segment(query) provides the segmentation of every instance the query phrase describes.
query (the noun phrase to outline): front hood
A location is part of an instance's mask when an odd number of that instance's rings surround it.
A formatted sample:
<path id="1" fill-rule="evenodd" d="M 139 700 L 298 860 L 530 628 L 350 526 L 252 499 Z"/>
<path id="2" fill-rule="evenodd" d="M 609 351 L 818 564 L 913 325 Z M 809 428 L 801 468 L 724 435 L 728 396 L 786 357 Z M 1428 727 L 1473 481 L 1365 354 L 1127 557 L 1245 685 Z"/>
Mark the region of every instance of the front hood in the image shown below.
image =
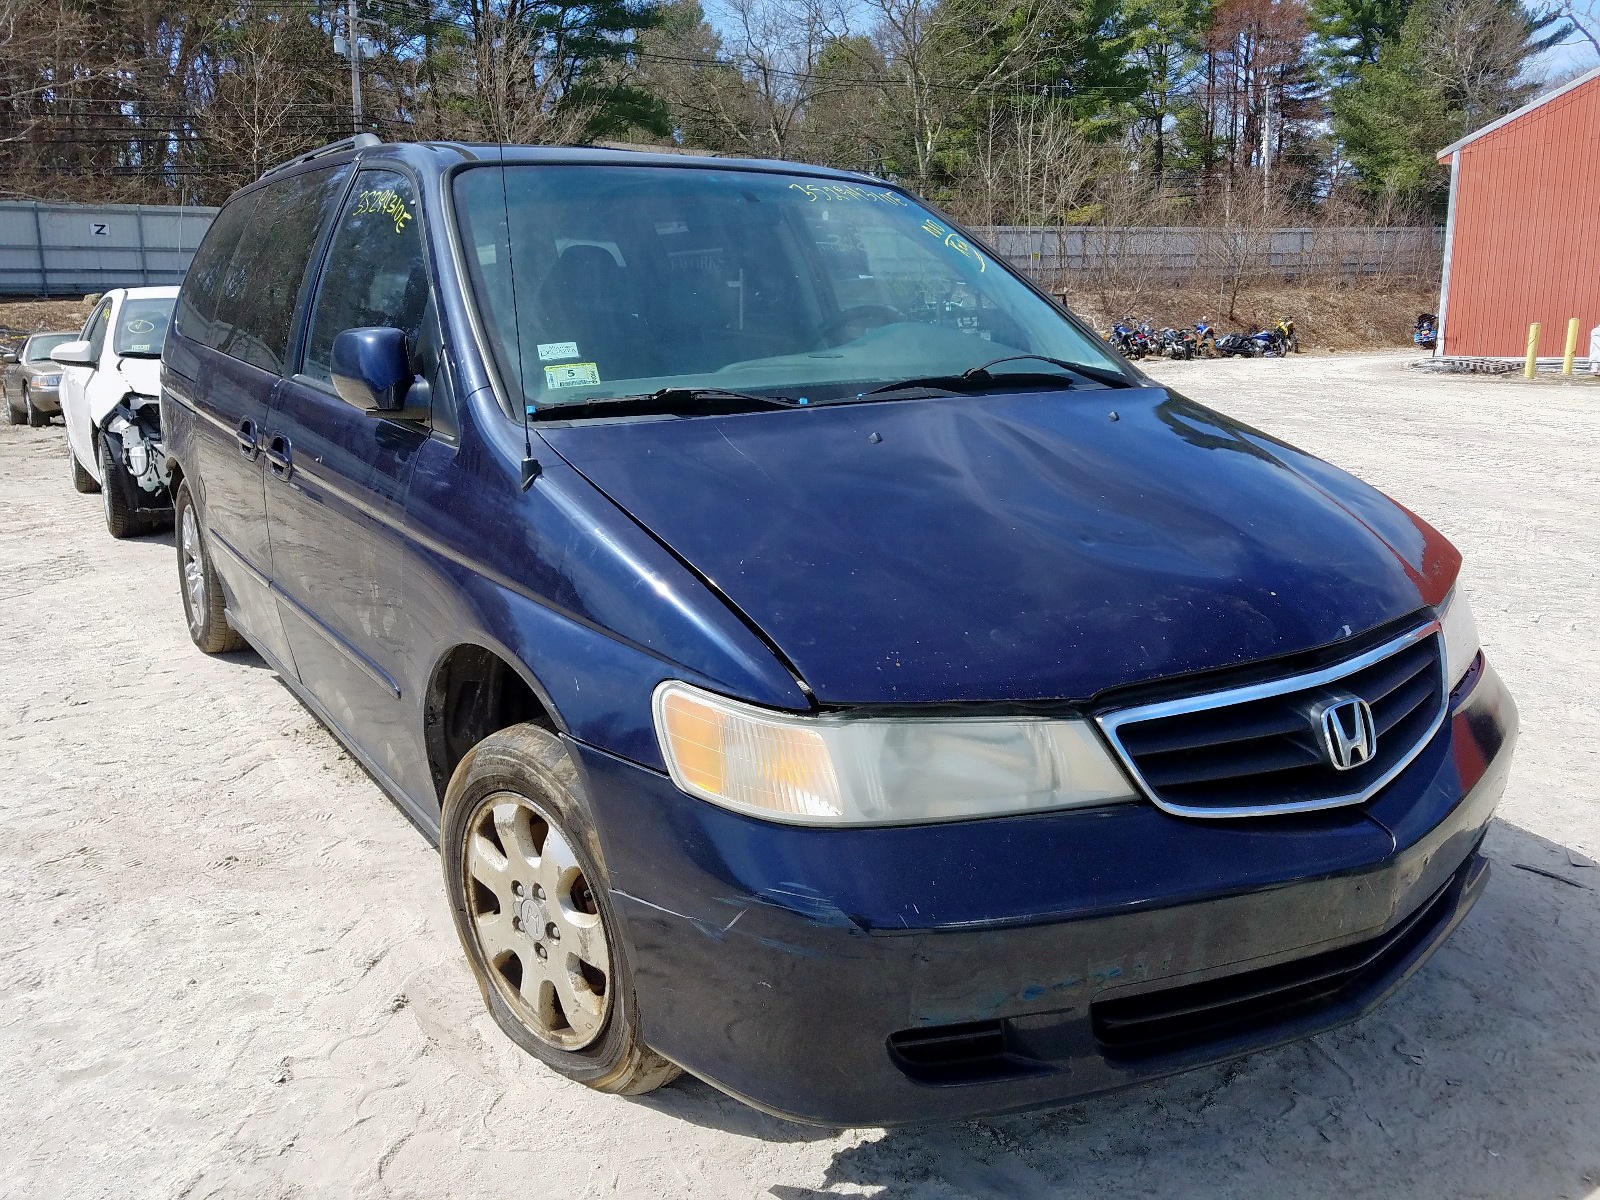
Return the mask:
<path id="1" fill-rule="evenodd" d="M 89 389 L 89 416 L 97 426 L 121 403 L 124 396 L 130 392 L 151 398 L 152 404 L 159 395 L 161 362 L 158 358 L 124 357 L 115 360 L 116 364 L 113 369 L 116 374 L 115 385 Z"/>
<path id="2" fill-rule="evenodd" d="M 565 459 L 707 579 L 778 647 L 821 701 L 830 704 L 1083 700 L 1109 688 L 1316 648 L 1442 600 L 1459 562 L 1452 547 L 1422 522 L 1348 475 L 1161 388 L 899 401 L 706 417 L 594 421 L 547 428 L 542 435 Z"/>

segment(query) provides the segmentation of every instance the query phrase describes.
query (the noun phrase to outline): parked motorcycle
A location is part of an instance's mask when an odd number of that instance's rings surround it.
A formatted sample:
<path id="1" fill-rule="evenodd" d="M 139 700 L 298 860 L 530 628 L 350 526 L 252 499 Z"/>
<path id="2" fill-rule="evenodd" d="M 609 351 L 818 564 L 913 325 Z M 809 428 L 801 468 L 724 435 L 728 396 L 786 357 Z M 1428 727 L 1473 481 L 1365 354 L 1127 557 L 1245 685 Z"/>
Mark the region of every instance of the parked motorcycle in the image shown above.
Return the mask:
<path id="1" fill-rule="evenodd" d="M 1216 357 L 1218 353 L 1216 343 L 1215 328 L 1206 321 L 1202 320 L 1196 323 L 1193 330 L 1198 354 L 1203 357 Z"/>
<path id="2" fill-rule="evenodd" d="M 1255 337 L 1240 333 L 1230 333 L 1216 339 L 1215 346 L 1217 353 L 1225 357 L 1260 357 L 1264 352 L 1264 345 Z"/>
<path id="3" fill-rule="evenodd" d="M 1282 357 L 1298 350 L 1293 320 L 1281 319 L 1272 328 L 1259 331 L 1251 335 L 1251 340 L 1259 346 L 1259 356 L 1270 357 Z"/>
<path id="4" fill-rule="evenodd" d="M 1198 345 L 1194 330 L 1167 327 L 1160 330 L 1158 336 L 1159 354 L 1175 360 L 1191 360 L 1196 357 Z"/>
<path id="5" fill-rule="evenodd" d="M 1151 341 L 1147 332 L 1148 327 L 1135 324 L 1131 317 L 1127 317 L 1113 325 L 1108 340 L 1114 345 L 1129 359 L 1141 359 L 1151 351 Z"/>
<path id="6" fill-rule="evenodd" d="M 1418 315 L 1413 328 L 1413 341 L 1418 348 L 1431 351 L 1435 349 L 1437 342 L 1437 333 L 1436 328 L 1437 318 L 1435 314 L 1426 312 Z"/>

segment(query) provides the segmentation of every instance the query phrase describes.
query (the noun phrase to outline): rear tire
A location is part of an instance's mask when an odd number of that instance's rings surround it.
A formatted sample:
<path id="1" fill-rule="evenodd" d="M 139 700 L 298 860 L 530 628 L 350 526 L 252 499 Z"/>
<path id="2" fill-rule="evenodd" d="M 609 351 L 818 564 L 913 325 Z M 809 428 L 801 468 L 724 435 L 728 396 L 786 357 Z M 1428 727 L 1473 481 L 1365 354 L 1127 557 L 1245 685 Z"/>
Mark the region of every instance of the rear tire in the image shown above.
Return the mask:
<path id="1" fill-rule="evenodd" d="M 639 1095 L 670 1083 L 681 1071 L 641 1041 L 631 970 L 576 768 L 559 739 L 539 726 L 521 724 L 493 733 L 468 752 L 454 771 L 443 804 L 440 847 L 448 899 L 467 958 L 491 1015 L 509 1039 L 559 1074 L 605 1094 Z"/>
<path id="2" fill-rule="evenodd" d="M 99 484 L 89 472 L 81 465 L 68 439 L 67 446 L 72 483 L 75 490 L 82 494 L 96 494 L 101 490 Z"/>
<path id="3" fill-rule="evenodd" d="M 8 423 L 12 425 L 21 425 L 27 423 L 28 415 L 25 409 L 19 409 L 11 403 L 9 395 L 6 395 L 6 406 Z"/>
<path id="4" fill-rule="evenodd" d="M 224 594 L 203 540 L 200 517 L 187 481 L 177 487 L 174 511 L 179 582 L 188 630 L 195 645 L 204 653 L 217 654 L 241 650 L 249 643 L 227 622 Z"/>

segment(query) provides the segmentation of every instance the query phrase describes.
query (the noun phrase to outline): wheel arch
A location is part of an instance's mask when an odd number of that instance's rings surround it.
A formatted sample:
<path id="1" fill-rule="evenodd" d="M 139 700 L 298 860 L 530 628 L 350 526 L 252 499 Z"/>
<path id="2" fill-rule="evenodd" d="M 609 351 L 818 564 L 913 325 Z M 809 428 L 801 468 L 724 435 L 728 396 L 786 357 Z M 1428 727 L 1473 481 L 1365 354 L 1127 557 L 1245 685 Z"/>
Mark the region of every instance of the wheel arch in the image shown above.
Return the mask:
<path id="1" fill-rule="evenodd" d="M 435 660 L 423 698 L 423 740 L 431 779 L 440 805 L 455 768 L 469 750 L 491 734 L 515 724 L 531 723 L 561 735 L 568 731 L 547 691 L 519 659 L 503 648 L 466 640 L 449 647 Z"/>

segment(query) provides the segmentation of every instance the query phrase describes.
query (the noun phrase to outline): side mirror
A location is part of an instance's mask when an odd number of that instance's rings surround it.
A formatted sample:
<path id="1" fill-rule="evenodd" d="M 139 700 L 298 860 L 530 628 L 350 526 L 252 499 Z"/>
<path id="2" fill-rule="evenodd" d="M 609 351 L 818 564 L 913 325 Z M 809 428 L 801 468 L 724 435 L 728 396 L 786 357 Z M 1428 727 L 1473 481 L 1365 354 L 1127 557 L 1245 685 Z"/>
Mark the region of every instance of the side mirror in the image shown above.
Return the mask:
<path id="1" fill-rule="evenodd" d="M 90 343 L 86 339 L 59 344 L 51 353 L 52 360 L 64 366 L 87 366 L 91 367 L 95 365 Z"/>
<path id="2" fill-rule="evenodd" d="M 13 364 L 19 362 L 19 357 L 18 353 L 11 351 L 0 352 L 0 362 L 7 364 Z"/>
<path id="3" fill-rule="evenodd" d="M 369 415 L 405 420 L 425 419 L 429 415 L 427 403 L 416 404 L 426 390 L 426 384 L 413 375 L 404 332 L 387 326 L 343 330 L 334 339 L 331 357 L 331 373 L 334 390 L 341 399 Z"/>

